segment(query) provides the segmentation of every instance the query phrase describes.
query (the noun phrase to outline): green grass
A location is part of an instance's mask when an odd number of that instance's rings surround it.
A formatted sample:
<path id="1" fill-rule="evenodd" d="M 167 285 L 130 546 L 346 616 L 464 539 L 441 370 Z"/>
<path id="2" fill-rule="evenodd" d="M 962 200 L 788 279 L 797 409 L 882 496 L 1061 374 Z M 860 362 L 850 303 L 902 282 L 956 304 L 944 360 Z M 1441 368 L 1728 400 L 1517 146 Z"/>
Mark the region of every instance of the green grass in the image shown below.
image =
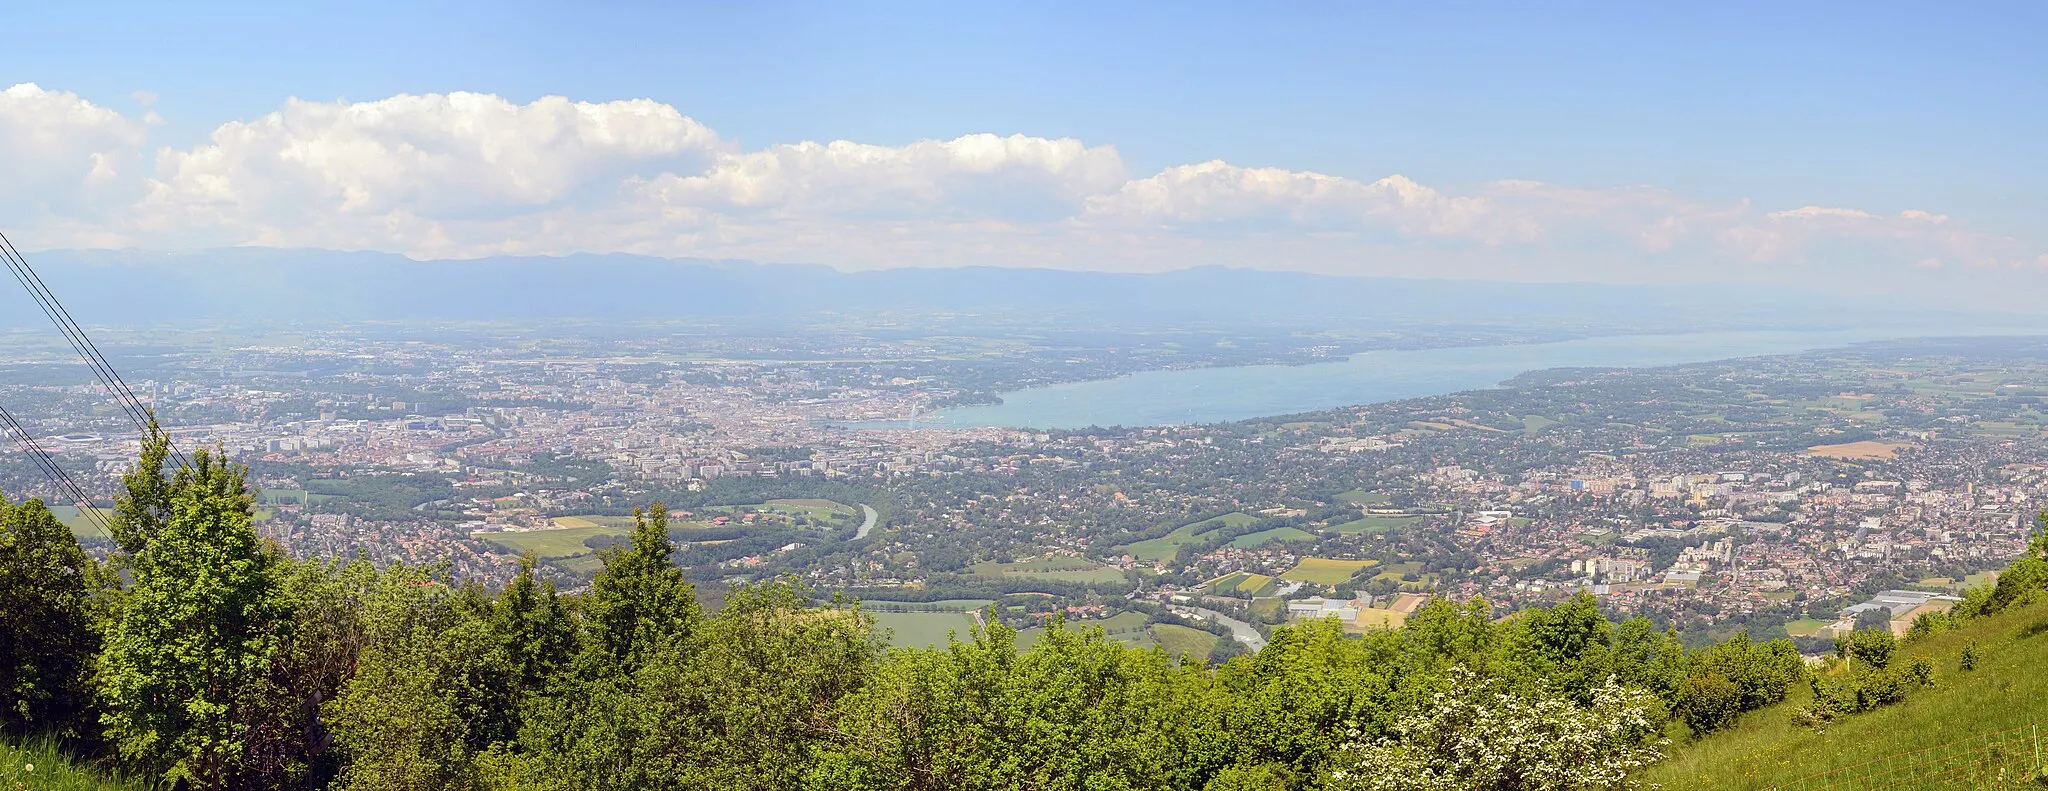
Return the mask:
<path id="1" fill-rule="evenodd" d="M 1344 583 L 1361 571 L 1378 563 L 1373 560 L 1343 560 L 1311 557 L 1301 559 L 1294 568 L 1280 576 L 1285 579 L 1325 585 L 1336 585 Z"/>
<path id="2" fill-rule="evenodd" d="M 1408 525 L 1421 517 L 1409 516 L 1366 516 L 1359 519 L 1331 526 L 1328 530 L 1341 534 L 1383 533 Z"/>
<path id="3" fill-rule="evenodd" d="M 1208 582 L 1206 588 L 1216 594 L 1228 596 L 1242 595 L 1256 598 L 1269 592 L 1276 586 L 1275 579 L 1270 576 L 1245 572 L 1235 572 Z"/>
<path id="4" fill-rule="evenodd" d="M 963 612 L 929 613 L 870 612 L 879 630 L 887 630 L 889 645 L 897 647 L 915 647 L 926 646 L 943 647 L 947 645 L 949 633 L 963 641 L 970 640 L 970 629 L 976 624 L 971 615 Z"/>
<path id="5" fill-rule="evenodd" d="M 1156 624 L 1150 627 L 1150 631 L 1156 643 L 1170 655 L 1185 656 L 1199 660 L 1206 659 L 1214 650 L 1219 639 L 1216 635 L 1194 628 L 1171 624 Z"/>
<path id="6" fill-rule="evenodd" d="M 139 791 L 149 787 L 143 783 L 124 780 L 86 767 L 66 757 L 47 742 L 33 741 L 23 744 L 0 740 L 0 790 L 33 789 L 37 791 Z M 33 766 L 33 771 L 25 771 L 27 766 Z"/>
<path id="7" fill-rule="evenodd" d="M 1316 536 L 1296 528 L 1282 527 L 1244 535 L 1237 538 L 1230 542 L 1229 546 L 1237 548 L 1254 548 L 1270 542 L 1291 542 L 1314 541 Z"/>
<path id="8" fill-rule="evenodd" d="M 1391 496 L 1384 493 L 1367 492 L 1363 490 L 1355 489 L 1337 495 L 1338 500 L 1362 506 L 1371 505 L 1381 505 L 1391 502 Z"/>
<path id="9" fill-rule="evenodd" d="M 1967 737 L 2048 723 L 2048 624 L 2048 601 L 1966 623 L 1962 628 L 1904 645 L 1893 662 L 1901 664 L 1922 656 L 1932 660 L 1936 669 L 1934 687 L 1914 690 L 1904 702 L 1835 720 L 1824 734 L 1793 723 L 1793 714 L 1810 700 L 1811 690 L 1801 684 L 1781 703 L 1747 715 L 1733 728 L 1672 749 L 1670 757 L 1642 773 L 1641 780 L 1671 788 L 1702 789 L 1764 789 L 1830 770 L 1881 761 L 1905 753 L 1935 748 Z M 1959 671 L 1957 658 L 1963 646 L 1973 638 L 1979 644 L 1979 662 L 1975 671 Z M 1948 782 L 1884 786 L 1908 789 L 1986 787 L 1952 779 Z"/>
<path id="10" fill-rule="evenodd" d="M 1788 634 L 1795 637 L 1804 637 L 1816 635 L 1822 627 L 1826 626 L 1831 622 L 1810 618 L 1804 618 L 1785 623 L 1785 627 Z"/>
<path id="11" fill-rule="evenodd" d="M 1560 421 L 1541 415 L 1527 415 L 1522 418 L 1524 426 L 1523 431 L 1529 435 L 1535 435 L 1548 426 L 1556 424 Z"/>
<path id="12" fill-rule="evenodd" d="M 1100 627 L 1109 635 L 1114 636 L 1140 633 L 1145 630 L 1148 618 L 1142 613 L 1126 611 L 1116 614 L 1106 619 L 1069 622 L 1069 627 L 1083 629 Z"/>
<path id="13" fill-rule="evenodd" d="M 928 602 L 904 602 L 864 600 L 860 603 L 863 609 L 872 612 L 958 612 L 963 613 L 982 610 L 993 604 L 994 600 L 976 599 L 954 599 Z"/>
<path id="14" fill-rule="evenodd" d="M 1137 542 L 1120 547 L 1121 551 L 1145 562 L 1159 562 L 1172 558 L 1182 545 L 1198 542 L 1200 534 L 1222 527 L 1238 527 L 1256 521 L 1255 517 L 1240 513 L 1232 513 L 1210 519 L 1184 525 L 1161 537 Z"/>
<path id="15" fill-rule="evenodd" d="M 550 560 L 555 565 L 578 574 L 594 575 L 603 568 L 603 562 L 595 553 Z"/>
<path id="16" fill-rule="evenodd" d="M 66 505 L 53 505 L 47 507 L 57 519 L 71 529 L 75 537 L 80 541 L 109 540 L 111 536 L 76 506 Z M 93 510 L 97 512 L 107 521 L 111 521 L 114 513 L 111 509 L 95 507 Z"/>
<path id="17" fill-rule="evenodd" d="M 514 532 L 475 533 L 471 537 L 485 540 L 516 553 L 531 552 L 542 558 L 563 558 L 593 552 L 583 541 L 594 536 L 624 536 L 626 531 L 616 527 L 600 526 L 593 527 L 564 528 Z"/>
<path id="18" fill-rule="evenodd" d="M 1009 577 L 1027 579 L 1039 579 L 1088 584 L 1123 582 L 1124 576 L 1121 570 L 1082 558 L 1054 556 L 1026 561 L 1009 563 L 981 562 L 972 567 L 972 574 L 985 577 Z"/>

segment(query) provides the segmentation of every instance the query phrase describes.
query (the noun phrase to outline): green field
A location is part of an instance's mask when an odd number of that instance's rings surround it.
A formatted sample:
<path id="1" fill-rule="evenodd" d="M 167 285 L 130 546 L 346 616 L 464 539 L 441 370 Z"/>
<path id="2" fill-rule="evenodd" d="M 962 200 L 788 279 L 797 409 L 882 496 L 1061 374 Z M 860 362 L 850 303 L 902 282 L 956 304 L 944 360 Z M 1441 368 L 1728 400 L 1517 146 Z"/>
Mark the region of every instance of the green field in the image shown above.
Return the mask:
<path id="1" fill-rule="evenodd" d="M 1204 587 L 1217 595 L 1258 597 L 1269 593 L 1276 585 L 1273 577 L 1245 572 L 1236 572 L 1208 582 Z"/>
<path id="2" fill-rule="evenodd" d="M 1296 542 L 1316 540 L 1316 536 L 1296 528 L 1282 527 L 1241 536 L 1230 542 L 1229 546 L 1237 548 L 1254 548 L 1270 542 Z"/>
<path id="3" fill-rule="evenodd" d="M 1418 561 L 1405 561 L 1386 566 L 1373 579 L 1386 579 L 1397 583 L 1413 581 L 1419 578 L 1423 571 L 1424 564 Z"/>
<path id="4" fill-rule="evenodd" d="M 1182 545 L 1199 542 L 1198 534 L 1222 527 L 1239 527 L 1257 521 L 1254 517 L 1240 513 L 1232 513 L 1210 519 L 1184 525 L 1161 537 L 1137 542 L 1119 547 L 1120 551 L 1146 562 L 1159 562 L 1172 558 Z"/>
<path id="5" fill-rule="evenodd" d="M 1641 773 L 1640 780 L 1673 789 L 1764 789 L 1793 783 L 1799 779 L 1835 769 L 1865 765 L 1858 773 L 1908 765 L 1947 755 L 1937 748 L 1975 736 L 2019 729 L 2021 758 L 2030 747 L 2031 726 L 2048 724 L 2048 648 L 2048 602 L 2037 603 L 1966 623 L 1962 628 L 1902 645 L 1892 662 L 1899 665 L 1924 656 L 1935 664 L 1935 685 L 1910 691 L 1904 702 L 1835 720 L 1823 733 L 1794 723 L 1793 714 L 1812 699 L 1809 687 L 1796 684 L 1786 701 L 1745 716 L 1735 727 L 1691 743 L 1682 741 L 1667 751 L 1671 757 Z M 1882 776 L 1867 782 L 1842 782 L 1834 787 L 1924 789 L 2000 787 L 1952 775 L 1905 782 L 1897 776 Z M 1960 671 L 1957 656 L 1970 639 L 1978 642 L 1980 657 L 1975 671 Z M 1989 755 L 1958 755 L 1956 770 Z"/>
<path id="6" fill-rule="evenodd" d="M 872 612 L 947 612 L 966 613 L 985 609 L 994 603 L 994 600 L 976 599 L 953 599 L 928 602 L 903 602 L 868 600 L 862 600 L 861 605 L 864 610 Z"/>
<path id="7" fill-rule="evenodd" d="M 1280 576 L 1285 579 L 1324 585 L 1339 585 L 1349 580 L 1359 572 L 1378 563 L 1373 560 L 1347 560 L 1320 558 L 1304 558 L 1294 567 Z"/>
<path id="8" fill-rule="evenodd" d="M 593 552 L 583 541 L 594 536 L 624 536 L 627 532 L 620 528 L 600 526 L 596 527 L 563 528 L 515 532 L 475 532 L 472 537 L 488 541 L 515 553 L 532 553 L 541 558 L 563 558 Z"/>
<path id="9" fill-rule="evenodd" d="M 970 631 L 975 622 L 972 616 L 963 612 L 927 613 L 871 612 L 878 630 L 887 630 L 889 645 L 897 647 L 947 646 L 949 633 L 963 641 L 970 640 Z"/>
<path id="10" fill-rule="evenodd" d="M 1533 435 L 1538 433 L 1548 426 L 1556 424 L 1560 421 L 1541 415 L 1528 415 L 1523 417 L 1523 429 L 1526 434 Z"/>
<path id="11" fill-rule="evenodd" d="M 76 538 L 81 541 L 108 540 L 112 537 L 77 506 L 63 505 L 53 505 L 47 507 L 59 521 L 69 527 Z M 95 507 L 94 509 L 103 519 L 111 521 L 113 514 L 112 509 Z"/>
<path id="12" fill-rule="evenodd" d="M 1368 492 L 1359 489 L 1355 489 L 1336 495 L 1338 500 L 1362 506 L 1373 505 L 1382 505 L 1391 502 L 1391 497 L 1384 493 Z"/>
<path id="13" fill-rule="evenodd" d="M 1171 624 L 1156 624 L 1150 627 L 1150 631 L 1156 643 L 1170 655 L 1185 656 L 1195 659 L 1206 659 L 1214 650 L 1220 638 L 1208 632 L 1189 627 Z"/>
<path id="14" fill-rule="evenodd" d="M 1365 516 L 1359 519 L 1331 526 L 1327 530 L 1341 534 L 1383 533 L 1405 526 L 1419 519 L 1415 516 Z"/>
<path id="15" fill-rule="evenodd" d="M 805 516 L 822 521 L 843 521 L 854 518 L 858 513 L 858 509 L 852 506 L 826 499 L 776 499 L 765 501 L 763 509 Z"/>
<path id="16" fill-rule="evenodd" d="M 1026 561 L 1009 563 L 986 561 L 972 566 L 972 574 L 985 577 L 1013 577 L 1029 579 L 1041 579 L 1086 584 L 1099 584 L 1119 582 L 1125 579 L 1122 570 L 1082 558 L 1054 556 Z"/>
<path id="17" fill-rule="evenodd" d="M 1787 622 L 1785 628 L 1788 634 L 1795 637 L 1809 637 L 1818 633 L 1821 628 L 1827 626 L 1829 622 L 1810 618 L 1806 618 Z"/>
<path id="18" fill-rule="evenodd" d="M 265 489 L 258 493 L 257 503 L 261 505 L 306 505 L 317 504 L 344 498 L 338 495 L 315 494 L 303 489 Z"/>

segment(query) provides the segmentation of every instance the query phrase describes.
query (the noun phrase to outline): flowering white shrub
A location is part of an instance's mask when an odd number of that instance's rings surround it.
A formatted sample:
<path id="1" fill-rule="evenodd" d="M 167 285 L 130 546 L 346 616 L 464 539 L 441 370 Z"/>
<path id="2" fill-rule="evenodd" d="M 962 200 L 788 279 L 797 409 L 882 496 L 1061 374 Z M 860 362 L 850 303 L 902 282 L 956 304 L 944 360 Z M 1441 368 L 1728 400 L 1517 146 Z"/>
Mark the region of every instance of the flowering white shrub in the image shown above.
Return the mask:
<path id="1" fill-rule="evenodd" d="M 1665 742 L 1658 738 L 1662 705 L 1651 692 L 1622 686 L 1611 678 L 1595 693 L 1592 705 L 1584 707 L 1559 697 L 1531 698 L 1511 693 L 1461 667 L 1452 669 L 1450 690 L 1436 694 L 1423 710 L 1396 723 L 1391 736 L 1368 743 L 1355 741 L 1345 747 L 1325 781 L 1330 791 L 1522 791 L 1578 789 L 1633 789 L 1630 772 L 1659 759 Z"/>

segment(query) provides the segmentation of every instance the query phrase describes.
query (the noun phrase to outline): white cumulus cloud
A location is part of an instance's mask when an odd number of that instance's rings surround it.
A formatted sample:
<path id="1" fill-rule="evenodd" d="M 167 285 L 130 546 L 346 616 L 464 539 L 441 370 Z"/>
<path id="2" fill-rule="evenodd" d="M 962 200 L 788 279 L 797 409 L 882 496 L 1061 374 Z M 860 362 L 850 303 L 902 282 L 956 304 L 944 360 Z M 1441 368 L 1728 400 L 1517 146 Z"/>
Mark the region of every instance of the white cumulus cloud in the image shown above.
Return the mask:
<path id="1" fill-rule="evenodd" d="M 1737 279 L 1768 281 L 1882 272 L 1958 274 L 1989 267 L 2037 269 L 2043 251 L 1926 210 L 1885 214 L 1845 207 L 1756 208 L 1746 201 L 1706 202 L 1652 186 L 1582 187 L 1516 179 L 1446 187 L 1395 175 L 1374 179 L 1209 161 L 1133 175 L 1114 146 L 1066 138 L 981 134 L 896 145 L 800 141 L 741 148 L 672 106 L 646 99 L 594 103 L 549 96 L 525 103 L 479 93 L 404 95 L 363 102 L 290 100 L 262 117 L 222 123 L 198 146 L 149 149 L 153 114 L 134 119 L 71 94 L 24 84 L 0 92 L 0 201 L 5 223 L 35 246 L 298 246 L 388 250 L 423 257 L 608 252 L 819 262 L 854 268 L 980 264 L 1142 270 L 1213 264 L 1344 273 L 1608 280 Z"/>
<path id="2" fill-rule="evenodd" d="M 8 215 L 9 226 L 33 225 L 52 229 L 70 241 L 86 243 L 110 238 L 94 230 L 103 222 L 108 211 L 131 204 L 138 194 L 150 118 L 132 119 L 68 92 L 46 90 L 32 83 L 22 83 L 0 91 L 0 175 L 0 210 Z"/>

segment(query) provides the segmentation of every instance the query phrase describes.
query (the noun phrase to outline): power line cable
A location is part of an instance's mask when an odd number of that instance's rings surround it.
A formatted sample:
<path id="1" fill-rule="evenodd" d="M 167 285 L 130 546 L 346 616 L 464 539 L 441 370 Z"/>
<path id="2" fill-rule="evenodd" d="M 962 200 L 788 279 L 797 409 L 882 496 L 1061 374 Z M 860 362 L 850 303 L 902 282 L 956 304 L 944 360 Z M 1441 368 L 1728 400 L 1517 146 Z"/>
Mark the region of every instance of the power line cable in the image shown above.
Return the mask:
<path id="1" fill-rule="evenodd" d="M 0 258 L 80 356 L 84 359 L 96 378 L 144 436 L 145 442 L 151 439 L 149 412 L 111 363 L 85 333 L 32 267 L 4 234 L 0 232 Z M 167 449 L 181 468 L 191 467 L 190 462 L 166 434 Z"/>
<path id="2" fill-rule="evenodd" d="M 4 406 L 0 406 L 0 423 L 13 432 L 40 471 L 56 486 L 60 496 L 70 495 L 81 516 L 91 522 L 107 535 L 113 535 L 113 531 L 106 517 L 92 501 L 85 491 L 57 465 L 54 458 Z"/>

